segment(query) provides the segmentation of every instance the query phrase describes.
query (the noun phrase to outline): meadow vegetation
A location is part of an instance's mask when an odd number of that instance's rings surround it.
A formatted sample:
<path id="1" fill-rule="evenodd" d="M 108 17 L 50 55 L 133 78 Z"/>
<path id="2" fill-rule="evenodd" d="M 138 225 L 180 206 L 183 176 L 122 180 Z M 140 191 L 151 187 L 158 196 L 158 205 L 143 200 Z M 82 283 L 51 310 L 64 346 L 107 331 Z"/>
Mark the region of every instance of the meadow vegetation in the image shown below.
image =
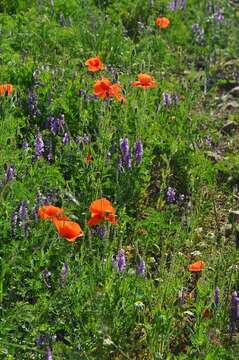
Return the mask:
<path id="1" fill-rule="evenodd" d="M 190 0 L 186 1 L 152 0 L 0 0 L 0 173 L 1 305 L 0 358 L 8 360 L 53 359 L 118 359 L 142 360 L 147 359 L 184 359 L 229 360 L 238 358 L 239 342 L 239 255 L 239 121 L 239 5 L 237 0 Z M 50 204 L 63 210 L 53 216 L 48 213 Z M 102 197 L 111 203 L 105 202 L 93 203 Z"/>

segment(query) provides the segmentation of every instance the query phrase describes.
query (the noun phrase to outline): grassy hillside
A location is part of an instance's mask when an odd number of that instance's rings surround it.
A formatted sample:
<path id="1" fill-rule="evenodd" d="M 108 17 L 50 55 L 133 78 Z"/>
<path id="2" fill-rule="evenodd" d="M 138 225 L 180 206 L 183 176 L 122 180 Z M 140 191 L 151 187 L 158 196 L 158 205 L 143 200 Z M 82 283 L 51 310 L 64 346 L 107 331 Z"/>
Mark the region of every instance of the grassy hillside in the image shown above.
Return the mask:
<path id="1" fill-rule="evenodd" d="M 117 0 L 0 0 L 0 172 L 1 306 L 0 358 L 10 360 L 49 359 L 101 359 L 105 360 L 182 359 L 230 360 L 238 358 L 239 342 L 239 254 L 239 119 L 239 4 L 237 0 L 175 0 Z M 58 217 L 43 219 L 42 212 L 49 204 L 65 210 Z M 95 56 L 104 64 L 95 72 L 84 63 Z M 111 207 L 95 209 L 91 202 L 103 198 L 110 201 Z M 189 265 L 203 260 L 204 268 L 194 272 Z M 73 226 L 71 222 L 78 223 L 82 229 L 75 235 L 76 224 L 67 232 L 65 226 Z"/>

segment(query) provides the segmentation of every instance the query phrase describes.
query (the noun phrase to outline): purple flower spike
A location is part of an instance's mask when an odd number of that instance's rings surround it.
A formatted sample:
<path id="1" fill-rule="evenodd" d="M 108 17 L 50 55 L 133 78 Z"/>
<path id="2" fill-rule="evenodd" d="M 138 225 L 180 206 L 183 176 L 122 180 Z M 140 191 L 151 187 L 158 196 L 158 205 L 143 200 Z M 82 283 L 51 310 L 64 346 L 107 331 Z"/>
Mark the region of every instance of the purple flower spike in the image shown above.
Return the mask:
<path id="1" fill-rule="evenodd" d="M 58 133 L 59 127 L 59 123 L 58 119 L 54 118 L 56 117 L 50 116 L 48 119 L 48 126 L 46 127 L 50 128 L 50 130 L 54 136 L 55 135 Z"/>
<path id="2" fill-rule="evenodd" d="M 85 134 L 84 133 L 83 139 L 83 143 L 86 145 L 90 143 L 90 136 Z"/>
<path id="3" fill-rule="evenodd" d="M 166 194 L 166 198 L 168 203 L 174 203 L 176 200 L 176 190 L 173 188 L 172 187 L 168 187 Z"/>
<path id="4" fill-rule="evenodd" d="M 230 325 L 231 329 L 233 332 L 237 330 L 236 321 L 238 319 L 239 311 L 239 299 L 238 295 L 236 291 L 235 290 L 232 294 L 230 304 Z"/>
<path id="5" fill-rule="evenodd" d="M 184 12 L 186 9 L 186 0 L 181 0 L 181 7 Z"/>
<path id="6" fill-rule="evenodd" d="M 117 262 L 118 271 L 121 272 L 123 272 L 125 270 L 126 264 L 125 253 L 124 249 L 120 249 L 116 258 Z"/>
<path id="7" fill-rule="evenodd" d="M 70 135 L 66 132 L 65 131 L 63 138 L 62 143 L 63 141 L 63 145 L 67 145 L 70 141 Z"/>
<path id="8" fill-rule="evenodd" d="M 19 225 L 23 231 L 25 236 L 27 236 L 28 230 L 28 217 L 29 219 L 28 210 L 28 201 L 24 200 L 22 201 L 21 201 L 18 213 L 19 221 Z"/>
<path id="9" fill-rule="evenodd" d="M 129 142 L 128 138 L 123 138 L 125 139 L 120 139 L 120 149 L 123 156 L 127 156 L 129 153 Z"/>
<path id="10" fill-rule="evenodd" d="M 143 145 L 141 141 L 142 140 L 137 139 L 139 140 L 136 140 L 135 145 L 135 155 L 136 163 L 139 164 L 141 163 L 143 154 Z"/>
<path id="11" fill-rule="evenodd" d="M 201 29 L 199 25 L 199 24 L 196 23 L 192 25 L 192 30 L 195 36 L 195 40 L 200 44 L 202 45 L 204 42 L 204 29 Z"/>
<path id="12" fill-rule="evenodd" d="M 29 115 L 30 119 L 33 119 L 37 117 L 37 114 L 38 116 L 40 112 L 37 105 L 37 100 L 36 96 L 33 91 L 34 90 L 30 89 L 28 95 L 28 105 Z"/>
<path id="13" fill-rule="evenodd" d="M 215 304 L 218 308 L 220 301 L 220 289 L 217 287 L 216 286 L 214 298 L 215 300 Z"/>
<path id="14" fill-rule="evenodd" d="M 132 160 L 131 153 L 130 149 L 129 142 L 128 138 L 123 138 L 125 139 L 120 139 L 120 147 L 121 155 L 119 160 L 119 164 L 118 166 L 120 171 L 123 171 L 125 167 L 126 168 L 131 169 L 132 165 Z"/>
<path id="15" fill-rule="evenodd" d="M 40 132 L 38 130 L 35 137 L 35 154 L 36 158 L 38 158 L 43 155 L 44 151 L 44 143 Z"/>
<path id="16" fill-rule="evenodd" d="M 218 7 L 215 14 L 214 15 L 214 19 L 217 20 L 215 21 L 219 23 L 223 21 L 224 19 L 224 15 L 222 14 L 222 10 Z"/>
<path id="17" fill-rule="evenodd" d="M 9 182 L 12 180 L 13 180 L 14 176 L 15 170 L 14 166 L 10 165 L 7 166 L 6 177 L 6 181 Z"/>
<path id="18" fill-rule="evenodd" d="M 51 349 L 49 346 L 48 346 L 46 350 L 45 356 L 45 360 L 53 360 Z"/>
<path id="19" fill-rule="evenodd" d="M 133 168 L 132 167 L 132 161 L 131 152 L 130 150 L 127 156 L 126 156 L 124 160 L 125 166 L 129 169 Z"/>
<path id="20" fill-rule="evenodd" d="M 178 0 L 174 0 L 170 2 L 169 7 L 170 10 L 175 11 L 177 10 L 179 5 L 179 1 Z"/>
<path id="21" fill-rule="evenodd" d="M 140 262 L 137 269 L 137 273 L 142 276 L 145 276 L 145 263 L 142 257 L 140 257 Z"/>
<path id="22" fill-rule="evenodd" d="M 169 107 L 172 103 L 171 94 L 168 92 L 164 92 L 163 95 L 163 102 L 164 106 Z"/>

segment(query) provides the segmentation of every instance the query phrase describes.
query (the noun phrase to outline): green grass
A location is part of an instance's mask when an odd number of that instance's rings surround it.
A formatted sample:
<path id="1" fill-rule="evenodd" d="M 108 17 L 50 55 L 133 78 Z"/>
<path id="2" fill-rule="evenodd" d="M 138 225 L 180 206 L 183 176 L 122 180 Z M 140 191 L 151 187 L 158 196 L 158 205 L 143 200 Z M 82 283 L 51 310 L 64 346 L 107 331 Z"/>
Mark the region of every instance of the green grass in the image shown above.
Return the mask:
<path id="1" fill-rule="evenodd" d="M 239 159 L 238 154 L 238 108 L 221 111 L 222 96 L 238 85 L 238 8 L 222 0 L 211 4 L 222 7 L 225 18 L 220 24 L 212 19 L 213 10 L 207 14 L 207 1 L 187 0 L 186 12 L 169 10 L 167 1 L 105 1 L 81 0 L 0 1 L 0 84 L 11 83 L 14 89 L 11 97 L 0 97 L 0 178 L 3 182 L 0 188 L 1 298 L 0 358 L 9 360 L 44 359 L 46 348 L 51 347 L 53 359 L 167 359 L 224 359 L 237 359 L 238 333 L 230 330 L 229 304 L 232 291 L 239 290 L 238 264 L 239 258 L 235 242 L 235 226 L 225 231 L 230 221 L 229 210 L 238 210 Z M 65 209 L 66 214 L 81 225 L 85 236 L 71 243 L 58 236 L 52 223 L 35 218 L 32 213 L 39 190 L 43 197 L 50 193 L 50 202 Z M 107 197 L 116 209 L 119 224 L 104 223 L 104 239 L 92 233 L 88 225 L 90 203 L 100 197 Z M 121 83 L 126 102 L 92 100 L 94 82 L 102 76 Z M 120 138 L 129 138 L 132 153 L 136 139 L 141 139 L 144 149 L 142 162 L 123 172 L 118 171 Z M 29 204 L 28 235 L 18 225 L 16 235 L 12 234 L 12 216 L 25 199 Z M 54 136 L 45 125 L 49 116 L 59 117 L 63 113 L 65 117 L 65 129 L 71 136 L 70 144 L 62 145 L 63 132 Z M 153 75 L 159 86 L 155 89 L 137 89 L 130 85 L 141 71 Z M 99 73 L 89 73 L 84 63 L 88 57 L 100 56 L 107 68 Z M 45 145 L 45 156 L 34 160 L 34 145 L 37 128 L 41 132 Z M 112 259 L 122 247 L 126 253 L 126 270 L 120 274 L 112 264 Z M 198 279 L 188 271 L 188 264 L 203 259 L 206 265 Z M 201 46 L 195 39 L 191 28 L 195 22 L 205 29 L 205 42 Z M 178 96 L 178 105 L 166 108 L 163 104 L 163 92 L 169 92 Z M 169 29 L 156 29 L 155 20 L 161 13 L 170 19 Z M 167 187 L 176 188 L 177 200 L 171 204 L 166 201 Z M 6 170 L 9 165 L 15 165 L 15 178 L 6 183 Z M 146 276 L 139 276 L 136 270 L 142 256 L 146 265 Z M 34 94 L 35 117 L 29 111 L 29 90 Z M 63 263 L 68 263 L 69 272 L 64 283 L 60 280 Z M 85 134 L 90 136 L 90 144 L 78 144 L 76 138 Z M 220 289 L 220 306 L 215 308 L 214 292 L 217 285 Z M 50 141 L 53 149 L 52 161 L 46 160 Z M 235 122 L 232 129 L 222 130 L 228 120 Z M 41 334 L 46 337 L 42 346 L 35 343 Z M 42 272 L 45 268 L 52 274 L 46 281 Z M 185 301 L 180 303 L 179 292 L 184 289 Z M 90 151 L 93 157 L 92 163 L 85 162 Z M 26 150 L 22 146 L 25 139 L 30 144 Z M 206 136 L 210 136 L 212 144 L 207 143 Z M 86 90 L 86 97 L 79 93 Z"/>

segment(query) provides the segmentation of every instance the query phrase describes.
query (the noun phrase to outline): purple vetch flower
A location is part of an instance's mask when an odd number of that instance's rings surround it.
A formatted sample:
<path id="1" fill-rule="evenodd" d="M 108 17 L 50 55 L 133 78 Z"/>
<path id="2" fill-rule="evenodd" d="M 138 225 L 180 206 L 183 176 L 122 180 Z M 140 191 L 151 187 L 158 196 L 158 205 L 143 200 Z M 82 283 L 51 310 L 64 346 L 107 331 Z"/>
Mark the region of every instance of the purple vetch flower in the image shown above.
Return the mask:
<path id="1" fill-rule="evenodd" d="M 186 0 L 174 0 L 170 2 L 169 5 L 169 9 L 173 11 L 177 11 L 180 7 L 183 10 L 187 9 L 186 8 Z"/>
<path id="2" fill-rule="evenodd" d="M 163 102 L 164 106 L 165 106 L 169 107 L 172 103 L 171 94 L 168 92 L 164 92 L 163 95 Z"/>
<path id="3" fill-rule="evenodd" d="M 212 146 L 212 138 L 208 135 L 207 134 L 204 138 L 205 141 L 208 146 Z"/>
<path id="4" fill-rule="evenodd" d="M 41 134 L 39 130 L 38 129 L 35 137 L 35 154 L 36 158 L 38 158 L 43 155 L 44 151 L 44 144 Z"/>
<path id="5" fill-rule="evenodd" d="M 60 275 L 60 282 L 61 284 L 65 284 L 67 276 L 69 271 L 69 267 L 67 263 L 65 262 L 64 261 Z"/>
<path id="6" fill-rule="evenodd" d="M 140 275 L 144 276 L 145 274 L 145 263 L 142 257 L 140 257 L 140 262 L 137 269 L 137 273 Z"/>
<path id="7" fill-rule="evenodd" d="M 222 12 L 221 8 L 217 7 L 217 9 L 214 15 L 214 17 L 215 21 L 219 23 L 223 21 L 224 20 L 224 16 Z"/>
<path id="8" fill-rule="evenodd" d="M 59 127 L 59 123 L 58 118 L 57 120 L 54 116 L 50 116 L 48 119 L 47 124 L 47 128 L 49 128 L 53 135 L 56 135 L 58 133 Z"/>
<path id="9" fill-rule="evenodd" d="M 239 299 L 238 295 L 236 291 L 234 291 L 231 296 L 230 305 L 230 327 L 233 332 L 237 330 L 236 323 L 237 318 L 238 320 L 239 314 Z"/>
<path id="10" fill-rule="evenodd" d="M 136 139 L 135 146 L 135 155 L 136 163 L 139 164 L 141 163 L 143 154 L 143 145 L 140 139 L 138 139 L 137 141 Z"/>
<path id="11" fill-rule="evenodd" d="M 170 10 L 175 11 L 178 9 L 179 1 L 178 0 L 174 0 L 170 2 L 169 7 Z"/>
<path id="12" fill-rule="evenodd" d="M 125 252 L 124 249 L 120 249 L 118 252 L 118 254 L 116 258 L 118 271 L 121 272 L 123 272 L 125 270 L 126 266 Z"/>
<path id="13" fill-rule="evenodd" d="M 37 346 L 41 346 L 45 345 L 48 341 L 49 340 L 47 335 L 43 334 L 40 334 L 38 338 L 36 339 L 35 343 Z"/>
<path id="14" fill-rule="evenodd" d="M 6 181 L 9 182 L 12 180 L 13 180 L 15 172 L 15 167 L 13 165 L 9 165 L 7 166 L 6 177 Z"/>
<path id="15" fill-rule="evenodd" d="M 129 142 L 128 138 L 122 138 L 124 139 L 120 139 L 120 149 L 123 156 L 125 156 L 129 154 Z"/>
<path id="16" fill-rule="evenodd" d="M 84 134 L 83 139 L 83 143 L 86 144 L 86 145 L 90 143 L 90 136 L 85 134 Z"/>
<path id="17" fill-rule="evenodd" d="M 21 200 L 20 206 L 18 211 L 19 225 L 23 231 L 25 236 L 27 236 L 28 232 L 28 222 L 29 218 L 28 211 L 28 202 L 27 200 L 23 200 L 22 202 Z"/>
<path id="18" fill-rule="evenodd" d="M 46 268 L 41 271 L 43 280 L 47 288 L 51 288 L 51 286 L 48 282 L 51 276 L 51 272 L 47 270 L 49 269 Z"/>
<path id="19" fill-rule="evenodd" d="M 176 190 L 173 188 L 172 187 L 168 187 L 166 194 L 166 198 L 168 203 L 174 203 L 176 200 Z"/>
<path id="20" fill-rule="evenodd" d="M 181 7 L 184 12 L 186 9 L 186 0 L 181 0 Z"/>
<path id="21" fill-rule="evenodd" d="M 214 297 L 215 304 L 218 308 L 220 301 L 220 289 L 217 287 L 216 286 Z"/>
<path id="22" fill-rule="evenodd" d="M 75 140 L 78 145 L 80 144 L 84 144 L 85 145 L 89 144 L 91 140 L 89 135 L 84 134 L 84 136 L 79 136 L 79 134 L 76 138 L 76 140 Z"/>
<path id="23" fill-rule="evenodd" d="M 53 360 L 52 351 L 51 353 L 51 348 L 48 346 L 45 353 L 45 360 Z"/>
<path id="24" fill-rule="evenodd" d="M 24 139 L 22 144 L 22 148 L 25 150 L 29 149 L 29 145 L 26 139 Z"/>
<path id="25" fill-rule="evenodd" d="M 32 89 L 30 89 L 28 95 L 28 107 L 29 115 L 30 119 L 32 119 L 36 118 L 37 114 L 38 116 L 40 112 L 38 108 L 36 95 L 34 93 Z"/>
<path id="26" fill-rule="evenodd" d="M 132 168 L 132 162 L 131 151 L 129 151 L 128 156 L 127 154 L 123 160 L 124 166 L 124 167 L 128 167 L 126 168 L 130 169 Z"/>
<path id="27" fill-rule="evenodd" d="M 14 235 L 15 237 L 17 228 L 18 216 L 18 211 L 16 210 L 14 210 L 12 215 L 11 228 L 11 233 L 13 237 Z"/>
<path id="28" fill-rule="evenodd" d="M 91 228 L 91 232 L 93 236 L 95 236 L 99 237 L 99 239 L 103 240 L 106 232 L 106 229 L 104 224 L 100 225 L 96 225 Z"/>
<path id="29" fill-rule="evenodd" d="M 172 103 L 172 105 L 177 105 L 179 101 L 179 99 L 177 95 L 173 94 L 171 99 Z"/>
<path id="30" fill-rule="evenodd" d="M 65 132 L 62 140 L 63 145 L 67 145 L 70 141 L 70 137 L 69 133 Z"/>
<path id="31" fill-rule="evenodd" d="M 201 45 L 204 43 L 204 29 L 201 29 L 199 25 L 199 24 L 196 23 L 192 25 L 192 30 L 195 36 L 196 41 Z"/>
<path id="32" fill-rule="evenodd" d="M 132 165 L 132 158 L 130 149 L 129 142 L 128 138 L 122 138 L 124 139 L 120 139 L 120 145 L 121 155 L 119 159 L 119 163 L 118 166 L 120 171 L 122 171 L 126 168 L 131 169 Z"/>

